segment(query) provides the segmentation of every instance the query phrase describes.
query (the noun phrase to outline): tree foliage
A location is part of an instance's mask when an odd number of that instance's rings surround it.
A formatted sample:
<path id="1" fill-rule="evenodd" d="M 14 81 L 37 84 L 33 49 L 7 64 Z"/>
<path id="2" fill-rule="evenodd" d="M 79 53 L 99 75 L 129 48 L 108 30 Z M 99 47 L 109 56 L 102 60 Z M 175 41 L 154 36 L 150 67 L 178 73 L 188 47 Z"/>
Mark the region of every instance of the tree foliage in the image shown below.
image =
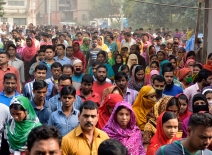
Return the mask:
<path id="1" fill-rule="evenodd" d="M 4 10 L 2 5 L 0 5 L 0 17 L 3 17 L 4 13 Z M 0 2 L 4 2 L 4 0 L 0 0 Z"/>

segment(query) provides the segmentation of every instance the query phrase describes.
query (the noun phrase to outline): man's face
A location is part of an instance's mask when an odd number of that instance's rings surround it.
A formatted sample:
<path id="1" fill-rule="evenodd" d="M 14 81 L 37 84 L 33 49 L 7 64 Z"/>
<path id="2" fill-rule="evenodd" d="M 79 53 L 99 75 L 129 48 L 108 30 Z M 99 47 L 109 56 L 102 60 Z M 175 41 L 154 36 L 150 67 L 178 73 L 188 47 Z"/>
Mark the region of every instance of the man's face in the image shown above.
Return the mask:
<path id="1" fill-rule="evenodd" d="M 136 46 L 131 46 L 130 49 L 130 54 L 135 54 L 136 52 Z"/>
<path id="2" fill-rule="evenodd" d="M 212 141 L 212 127 L 207 127 L 200 125 L 194 128 L 189 127 L 188 130 L 188 136 L 190 141 L 189 141 L 191 146 L 197 150 L 203 150 L 207 148 Z"/>
<path id="3" fill-rule="evenodd" d="M 81 85 L 81 89 L 84 94 L 89 94 L 92 90 L 93 83 L 82 82 Z"/>
<path id="4" fill-rule="evenodd" d="M 51 70 L 52 75 L 54 79 L 54 80 L 58 80 L 62 72 L 62 71 L 61 67 L 55 68 L 53 67 Z"/>
<path id="5" fill-rule="evenodd" d="M 34 75 L 36 80 L 38 81 L 41 80 L 45 80 L 46 78 L 46 70 L 40 70 L 38 69 L 35 73 Z"/>
<path id="6" fill-rule="evenodd" d="M 83 67 L 82 63 L 78 63 L 73 66 L 74 68 L 74 73 L 82 73 Z"/>
<path id="7" fill-rule="evenodd" d="M 0 54 L 0 65 L 8 64 L 9 58 L 5 55 L 7 54 Z"/>
<path id="8" fill-rule="evenodd" d="M 16 55 L 16 51 L 15 48 L 11 47 L 9 47 L 8 52 L 11 58 L 12 57 Z"/>
<path id="9" fill-rule="evenodd" d="M 63 43 L 65 39 L 65 37 L 63 36 L 60 36 L 59 38 L 61 43 L 62 42 Z"/>
<path id="10" fill-rule="evenodd" d="M 68 79 L 66 80 L 60 80 L 59 85 L 58 83 L 59 89 L 61 91 L 63 87 L 68 86 L 72 86 L 72 82 Z"/>
<path id="11" fill-rule="evenodd" d="M 142 36 L 142 41 L 145 42 L 147 41 L 147 36 Z"/>
<path id="12" fill-rule="evenodd" d="M 57 55 L 59 56 L 63 56 L 65 51 L 62 46 L 57 46 Z"/>
<path id="13" fill-rule="evenodd" d="M 73 48 L 67 48 L 66 53 L 67 58 L 68 57 L 72 57 L 73 53 Z"/>
<path id="14" fill-rule="evenodd" d="M 65 67 L 63 70 L 63 74 L 68 75 L 71 77 L 73 76 L 73 72 L 71 68 L 69 68 Z"/>
<path id="15" fill-rule="evenodd" d="M 13 38 L 16 38 L 18 35 L 19 34 L 15 31 L 13 31 L 12 34 Z"/>
<path id="16" fill-rule="evenodd" d="M 73 51 L 78 51 L 79 50 L 79 46 L 76 42 L 73 47 Z"/>
<path id="17" fill-rule="evenodd" d="M 154 80 L 154 83 L 152 84 L 154 89 L 162 90 L 165 89 L 165 82 L 159 82 L 158 80 Z"/>
<path id="18" fill-rule="evenodd" d="M 40 52 L 38 55 L 40 61 L 44 60 L 45 58 L 45 52 Z"/>
<path id="19" fill-rule="evenodd" d="M 128 42 L 130 39 L 130 37 L 126 35 L 124 35 L 124 39 Z"/>
<path id="20" fill-rule="evenodd" d="M 95 77 L 96 75 L 96 70 L 98 66 L 98 65 L 97 65 L 93 67 L 92 65 L 92 71 Z"/>
<path id="21" fill-rule="evenodd" d="M 79 34 L 76 36 L 79 41 L 83 40 L 82 39 L 82 36 L 83 35 Z"/>
<path id="22" fill-rule="evenodd" d="M 79 118 L 81 128 L 85 131 L 92 130 L 94 127 L 95 129 L 96 123 L 97 125 L 99 114 L 98 116 L 97 109 L 92 110 L 88 109 L 82 109 L 82 111 L 79 115 L 78 120 Z"/>
<path id="23" fill-rule="evenodd" d="M 57 155 L 62 155 L 60 147 L 58 141 L 55 139 L 51 138 L 46 140 L 41 140 L 35 141 L 30 151 L 31 152 L 27 151 L 27 155 L 36 155 L 40 154 L 44 155 L 48 155 L 52 154 Z"/>
<path id="24" fill-rule="evenodd" d="M 53 59 L 54 55 L 55 55 L 53 50 L 51 49 L 46 49 L 45 54 L 45 59 L 49 60 Z"/>
<path id="25" fill-rule="evenodd" d="M 97 57 L 97 61 L 101 63 L 104 63 L 105 62 L 105 58 L 103 54 L 99 54 Z"/>
<path id="26" fill-rule="evenodd" d="M 53 40 L 55 41 L 52 41 L 53 46 L 56 46 L 58 44 L 58 40 Z"/>
<path id="27" fill-rule="evenodd" d="M 161 44 L 161 40 L 156 40 L 156 43 L 159 47 Z"/>
<path id="28" fill-rule="evenodd" d="M 44 87 L 44 88 L 37 90 L 33 90 L 33 92 L 35 96 L 35 98 L 36 100 L 41 102 L 45 100 L 47 92 L 47 87 Z"/>
<path id="29" fill-rule="evenodd" d="M 96 72 L 96 79 L 100 82 L 104 82 L 106 80 L 107 76 L 107 70 L 104 68 L 98 68 L 98 70 Z"/>
<path id="30" fill-rule="evenodd" d="M 3 83 L 4 91 L 8 93 L 11 93 L 15 91 L 17 87 L 17 81 L 13 78 L 9 79 L 6 79 Z"/>
<path id="31" fill-rule="evenodd" d="M 203 81 L 203 86 L 206 87 L 211 85 L 212 81 L 212 75 L 210 76 L 205 80 L 204 78 Z"/>
<path id="32" fill-rule="evenodd" d="M 111 40 L 110 36 L 107 36 L 106 40 L 107 38 L 107 41 L 111 41 Z"/>
<path id="33" fill-rule="evenodd" d="M 165 80 L 167 85 L 168 85 L 172 84 L 174 77 L 174 72 L 165 72 L 164 75 Z"/>
<path id="34" fill-rule="evenodd" d="M 127 79 L 124 77 L 120 78 L 122 79 L 116 80 L 115 81 L 116 85 L 122 90 L 123 90 L 127 87 L 128 83 Z"/>

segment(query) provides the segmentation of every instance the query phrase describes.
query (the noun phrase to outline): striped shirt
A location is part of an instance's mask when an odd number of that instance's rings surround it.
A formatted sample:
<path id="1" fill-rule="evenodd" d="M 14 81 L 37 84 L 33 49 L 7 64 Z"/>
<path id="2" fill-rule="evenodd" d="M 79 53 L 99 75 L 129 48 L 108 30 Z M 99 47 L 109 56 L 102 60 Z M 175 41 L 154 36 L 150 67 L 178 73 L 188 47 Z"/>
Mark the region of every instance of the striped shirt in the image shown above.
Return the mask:
<path id="1" fill-rule="evenodd" d="M 126 94 L 124 96 L 124 101 L 126 101 L 130 103 L 132 106 L 134 102 L 138 94 L 139 93 L 135 90 L 131 89 L 127 87 Z"/>

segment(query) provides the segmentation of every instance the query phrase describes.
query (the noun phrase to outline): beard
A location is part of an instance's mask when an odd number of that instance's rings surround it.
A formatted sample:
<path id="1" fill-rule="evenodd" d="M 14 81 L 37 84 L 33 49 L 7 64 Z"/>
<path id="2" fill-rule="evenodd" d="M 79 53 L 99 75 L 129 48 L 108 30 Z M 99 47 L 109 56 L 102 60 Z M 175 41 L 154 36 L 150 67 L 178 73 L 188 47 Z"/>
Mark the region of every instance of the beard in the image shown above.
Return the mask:
<path id="1" fill-rule="evenodd" d="M 166 85 L 165 89 L 169 90 L 173 87 L 174 83 L 173 81 L 171 84 L 166 84 Z"/>
<path id="2" fill-rule="evenodd" d="M 100 82 L 104 82 L 105 81 L 107 77 L 100 77 L 96 76 L 96 79 Z"/>

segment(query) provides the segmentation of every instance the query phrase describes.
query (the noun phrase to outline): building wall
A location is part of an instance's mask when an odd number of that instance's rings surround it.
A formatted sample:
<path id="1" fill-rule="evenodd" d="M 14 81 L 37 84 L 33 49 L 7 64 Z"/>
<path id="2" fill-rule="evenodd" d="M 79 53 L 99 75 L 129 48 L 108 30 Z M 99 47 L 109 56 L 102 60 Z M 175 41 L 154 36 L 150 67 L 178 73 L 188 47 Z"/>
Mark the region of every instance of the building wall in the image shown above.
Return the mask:
<path id="1" fill-rule="evenodd" d="M 211 21 L 212 17 L 212 10 L 210 10 L 212 9 L 208 10 L 208 19 L 207 23 L 208 21 L 207 25 L 208 31 L 207 39 L 203 41 L 205 42 L 206 40 L 207 44 L 206 43 L 207 47 L 206 49 L 207 51 L 207 55 L 212 52 L 211 50 L 212 48 L 212 42 L 211 44 L 212 40 L 212 28 L 211 30 L 212 24 L 212 19 Z M 208 8 L 212 8 L 212 1 L 210 0 L 206 0 L 209 2 L 209 6 L 206 7 Z"/>

